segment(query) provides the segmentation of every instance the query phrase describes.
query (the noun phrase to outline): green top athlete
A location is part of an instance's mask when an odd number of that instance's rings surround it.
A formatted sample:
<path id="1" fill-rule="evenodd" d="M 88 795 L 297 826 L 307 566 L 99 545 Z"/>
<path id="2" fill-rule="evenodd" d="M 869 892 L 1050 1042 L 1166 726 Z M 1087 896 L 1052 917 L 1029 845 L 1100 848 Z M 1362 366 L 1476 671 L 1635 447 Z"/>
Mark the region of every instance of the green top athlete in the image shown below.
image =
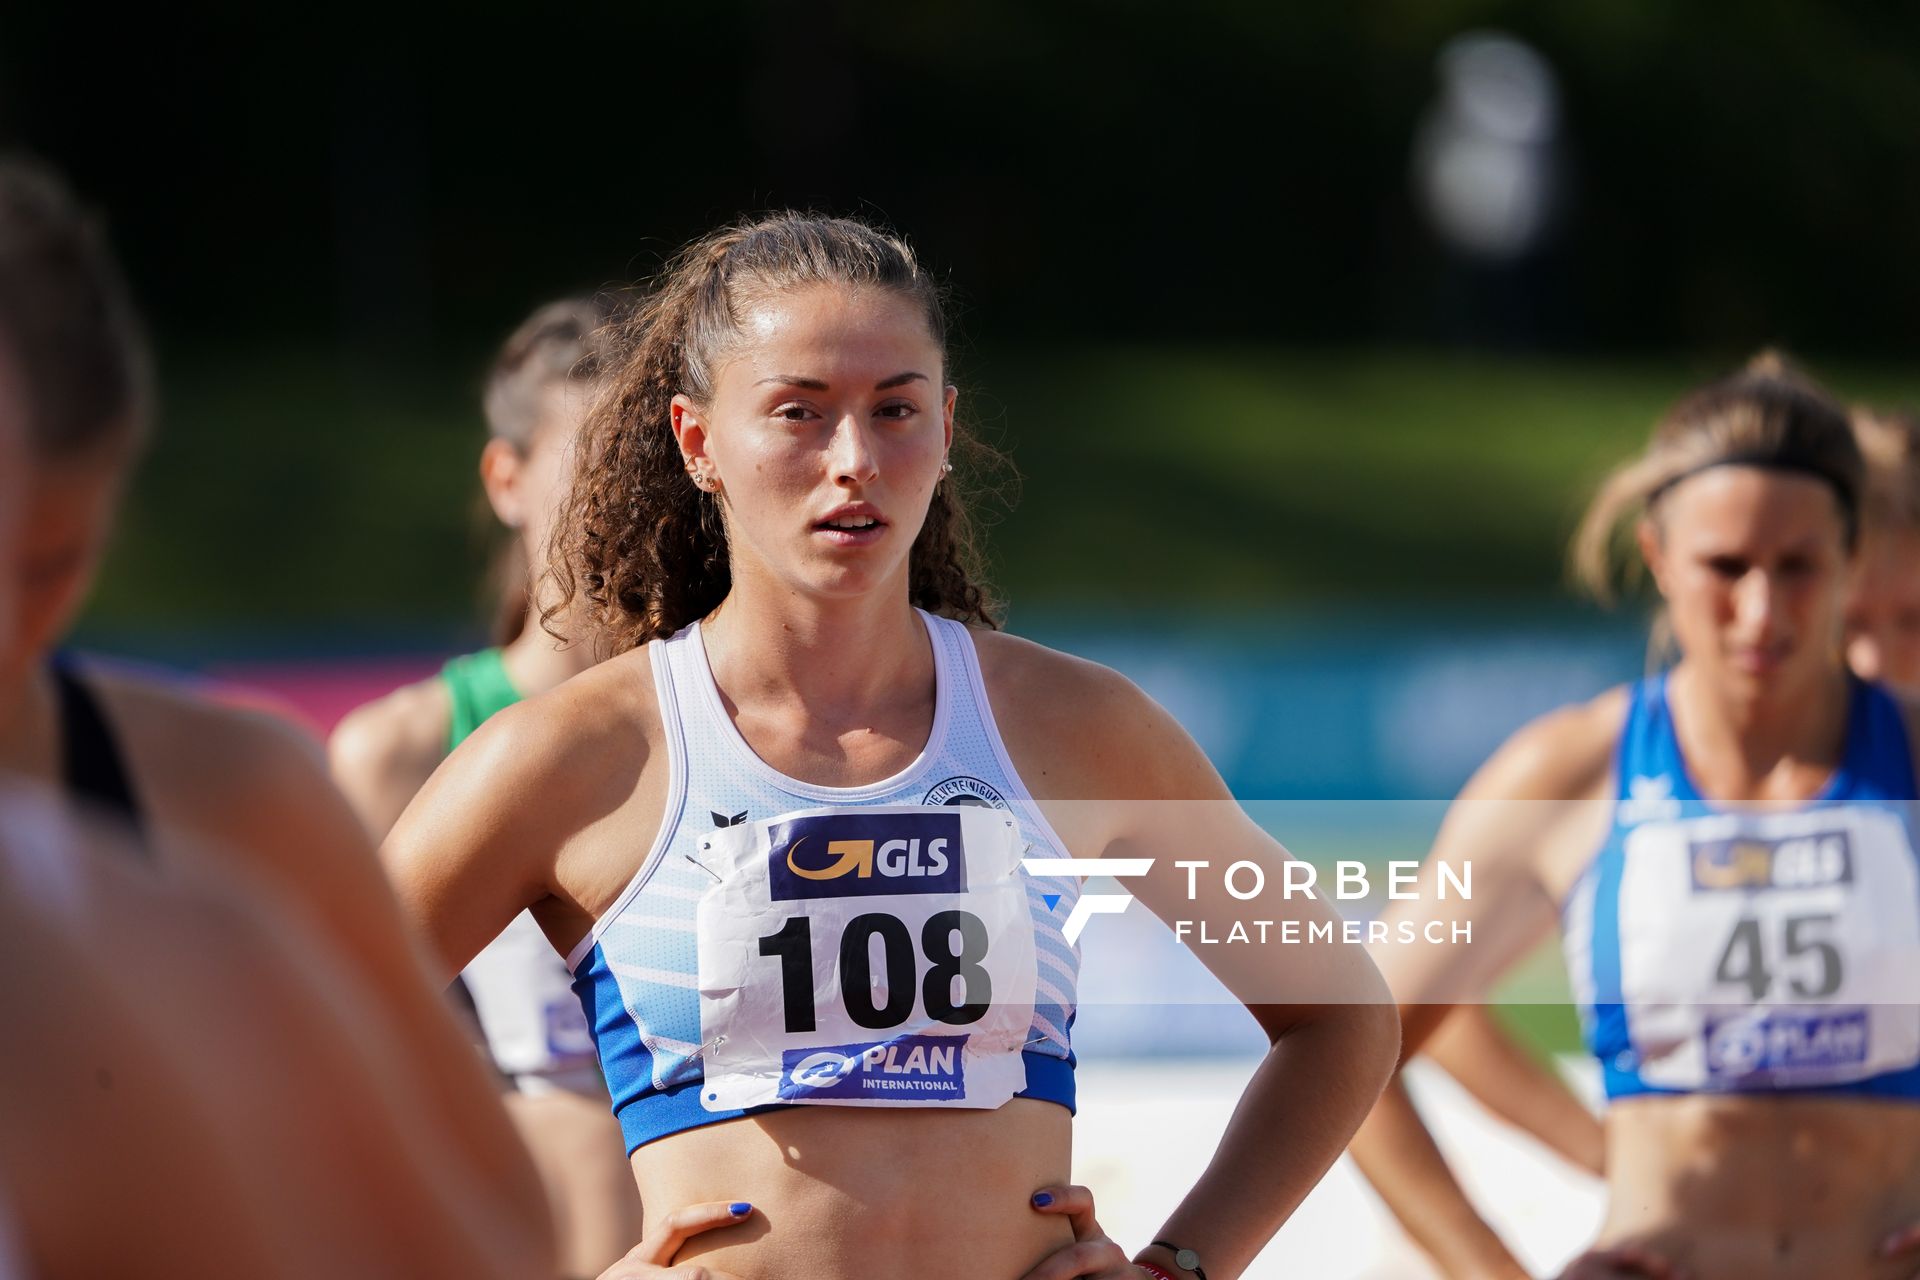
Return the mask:
<path id="1" fill-rule="evenodd" d="M 490 507 L 513 535 L 502 561 L 498 645 L 450 660 L 436 677 L 408 685 L 354 711 L 337 728 L 330 744 L 331 770 L 376 839 L 381 839 L 440 762 L 495 712 L 557 686 L 592 662 L 585 647 L 561 647 L 540 625 L 542 596 L 527 566 L 543 563 L 553 509 L 563 495 L 567 453 L 598 379 L 597 333 L 608 316 L 594 301 L 559 301 L 536 310 L 504 344 L 488 377 L 483 402 L 491 436 L 481 452 L 480 473 Z M 627 1250 L 640 1235 L 639 1205 L 570 975 L 530 916 L 522 913 L 461 974 L 496 1066 L 515 1086 L 505 1100 L 539 1167 L 558 1223 L 567 1275 L 593 1275 Z"/>

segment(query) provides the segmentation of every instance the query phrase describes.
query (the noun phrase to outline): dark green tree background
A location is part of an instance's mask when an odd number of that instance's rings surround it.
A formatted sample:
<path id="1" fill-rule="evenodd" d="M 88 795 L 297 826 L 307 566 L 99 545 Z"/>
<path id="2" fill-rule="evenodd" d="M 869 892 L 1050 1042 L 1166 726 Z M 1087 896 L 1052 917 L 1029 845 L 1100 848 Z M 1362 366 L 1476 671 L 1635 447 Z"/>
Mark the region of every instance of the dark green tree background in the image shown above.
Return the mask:
<path id="1" fill-rule="evenodd" d="M 581 4 L 542 9 L 488 2 L 431 12 L 363 6 L 300 10 L 231 5 L 123 12 L 43 4 L 0 20 L 0 137 L 52 159 L 104 208 L 162 342 L 168 417 L 96 615 L 110 625 L 226 616 L 444 618 L 468 612 L 474 384 L 491 342 L 546 296 L 641 276 L 682 239 L 746 210 L 791 205 L 864 213 L 902 227 L 958 287 L 970 401 L 1028 473 L 1026 503 L 1001 532 L 1002 577 L 1020 595 L 1129 597 L 1141 571 L 1208 601 L 1265 604 L 1311 594 L 1552 587 L 1563 529 L 1581 486 L 1688 377 L 1776 341 L 1807 351 L 1849 391 L 1896 395 L 1920 329 L 1920 8 L 1811 0 L 1671 5 L 1650 0 L 1102 3 Z M 1561 80 L 1567 213 L 1553 246 L 1498 282 L 1455 263 L 1429 231 L 1411 195 L 1410 152 L 1443 43 L 1472 29 L 1505 29 L 1540 49 Z M 1278 567 L 1261 539 L 1318 546 Z"/>

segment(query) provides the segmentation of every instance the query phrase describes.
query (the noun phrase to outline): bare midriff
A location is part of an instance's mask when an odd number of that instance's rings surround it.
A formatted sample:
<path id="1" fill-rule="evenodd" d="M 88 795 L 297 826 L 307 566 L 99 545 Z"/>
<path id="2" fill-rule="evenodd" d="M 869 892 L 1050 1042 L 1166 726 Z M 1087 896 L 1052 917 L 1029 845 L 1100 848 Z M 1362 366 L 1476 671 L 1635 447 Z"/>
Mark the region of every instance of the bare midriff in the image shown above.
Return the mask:
<path id="1" fill-rule="evenodd" d="M 998 1109 L 797 1107 L 684 1131 L 638 1148 L 631 1158 L 648 1219 L 683 1205 L 716 1201 L 748 1201 L 756 1210 L 750 1222 L 695 1238 L 676 1256 L 749 1280 L 805 1276 L 812 1280 L 868 1280 L 880 1276 L 911 1276 L 924 1280 L 1015 1280 L 1073 1238 L 1066 1218 L 1034 1212 L 1029 1199 L 1038 1188 L 1067 1182 L 1071 1158 L 1070 1114 L 1056 1103 L 1016 1098 Z"/>
<path id="2" fill-rule="evenodd" d="M 1642 1244 L 1705 1280 L 1904 1280 L 1920 1270 L 1920 1260 L 1884 1261 L 1877 1256 L 1881 1243 L 1895 1231 L 1920 1223 L 1920 1105 L 1896 1101 L 1800 1096 L 1737 1097 L 1699 1096 L 1630 1098 L 1611 1105 L 1607 1120 L 1608 1215 L 1597 1244 Z"/>

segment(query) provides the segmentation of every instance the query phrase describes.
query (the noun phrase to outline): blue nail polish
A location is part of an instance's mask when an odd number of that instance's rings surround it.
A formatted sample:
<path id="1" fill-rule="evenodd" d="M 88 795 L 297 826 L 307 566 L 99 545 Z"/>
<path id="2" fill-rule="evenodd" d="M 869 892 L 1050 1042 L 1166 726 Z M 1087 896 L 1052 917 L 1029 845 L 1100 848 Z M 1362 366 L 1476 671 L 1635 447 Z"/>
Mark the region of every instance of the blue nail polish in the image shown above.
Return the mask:
<path id="1" fill-rule="evenodd" d="M 747 1202 L 732 1202 L 729 1206 L 730 1213 L 737 1217 L 745 1216 L 752 1211 L 752 1205 Z"/>
<path id="2" fill-rule="evenodd" d="M 1045 1208 L 1053 1203 L 1054 1198 L 1050 1193 L 1044 1192 L 1037 1192 L 1032 1197 L 1032 1204 L 1037 1208 Z"/>

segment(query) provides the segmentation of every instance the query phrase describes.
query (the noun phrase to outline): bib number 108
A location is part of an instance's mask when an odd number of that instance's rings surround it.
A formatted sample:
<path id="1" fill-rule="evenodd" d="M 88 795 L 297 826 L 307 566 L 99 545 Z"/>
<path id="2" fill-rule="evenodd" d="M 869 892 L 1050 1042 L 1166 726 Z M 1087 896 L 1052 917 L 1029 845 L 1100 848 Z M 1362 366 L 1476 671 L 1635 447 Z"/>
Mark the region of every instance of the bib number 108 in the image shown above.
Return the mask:
<path id="1" fill-rule="evenodd" d="M 929 1018 L 952 1025 L 967 1025 L 985 1016 L 992 999 L 991 977 L 980 964 L 989 951 L 986 924 L 970 912 L 948 909 L 931 915 L 920 931 L 918 953 L 906 922 L 886 913 L 866 913 L 849 920 L 839 940 L 839 972 L 841 999 L 852 1021 L 864 1029 L 888 1029 L 902 1025 L 911 1017 L 915 1005 L 918 956 L 923 954 L 931 966 L 917 985 Z M 777 932 L 759 938 L 759 955 L 780 960 L 785 1032 L 808 1033 L 816 1030 L 812 917 L 794 915 Z M 879 939 L 885 973 L 885 1003 L 876 1003 L 871 942 Z M 963 996 L 956 1002 L 952 992 L 957 979 L 963 986 Z"/>

